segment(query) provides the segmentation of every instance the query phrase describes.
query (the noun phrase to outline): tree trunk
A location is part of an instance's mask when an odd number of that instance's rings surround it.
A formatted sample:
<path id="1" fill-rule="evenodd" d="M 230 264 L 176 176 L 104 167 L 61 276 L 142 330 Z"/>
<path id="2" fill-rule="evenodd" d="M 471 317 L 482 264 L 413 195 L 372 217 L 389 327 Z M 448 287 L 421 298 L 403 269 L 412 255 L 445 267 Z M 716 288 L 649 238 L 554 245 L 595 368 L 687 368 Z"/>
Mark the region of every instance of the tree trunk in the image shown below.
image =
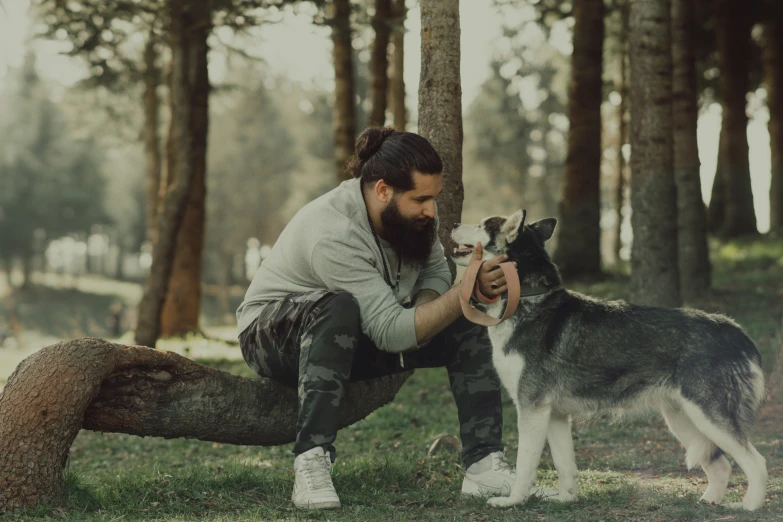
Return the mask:
<path id="1" fill-rule="evenodd" d="M 143 100 L 144 106 L 144 145 L 146 158 L 147 176 L 146 207 L 146 228 L 147 240 L 153 245 L 156 240 L 157 223 L 161 175 L 161 155 L 159 133 L 159 109 L 160 103 L 157 91 L 160 81 L 160 71 L 156 63 L 157 57 L 154 35 L 150 31 L 144 54 L 145 67 L 144 76 L 144 84 L 145 88 Z"/>
<path id="2" fill-rule="evenodd" d="M 783 57 L 783 7 L 776 5 L 767 13 L 764 31 L 763 59 L 764 63 L 764 82 L 767 93 L 767 103 L 770 115 L 768 126 L 770 135 L 771 155 L 770 212 L 770 231 L 778 235 L 783 235 L 783 65 L 781 61 Z"/>
<path id="3" fill-rule="evenodd" d="M 572 65 L 572 78 L 569 91 L 568 112 L 570 123 L 568 138 L 568 152 L 559 208 L 560 222 L 558 242 L 553 258 L 565 278 L 597 276 L 601 271 L 600 238 L 600 200 L 601 132 L 602 75 L 604 28 L 604 0 L 577 0 L 573 3 L 575 24 L 574 28 Z"/>
<path id="4" fill-rule="evenodd" d="M 13 266 L 12 258 L 7 256 L 2 257 L 4 272 L 5 270 L 6 283 L 9 289 L 13 288 L 12 274 Z"/>
<path id="5" fill-rule="evenodd" d="M 707 214 L 708 231 L 716 235 L 720 235 L 725 224 L 726 198 L 725 179 L 723 167 L 723 163 L 724 159 L 720 151 L 727 139 L 727 127 L 722 125 L 719 135 L 719 144 L 718 148 L 719 152 L 717 160 L 716 170 L 711 190 L 711 196 Z"/>
<path id="6" fill-rule="evenodd" d="M 167 137 L 165 143 L 165 157 L 162 166 L 160 184 L 160 188 L 158 196 L 158 207 L 157 214 L 159 219 L 163 212 L 163 206 L 167 192 L 171 189 L 174 183 L 176 168 L 176 139 L 177 125 L 173 117 L 173 108 L 172 95 L 174 88 L 173 83 L 172 64 L 170 59 L 165 76 L 168 89 L 169 105 L 169 117 L 167 133 Z"/>
<path id="7" fill-rule="evenodd" d="M 23 289 L 29 288 L 32 284 L 32 265 L 33 253 L 26 253 L 22 255 L 22 273 L 23 277 L 21 287 Z"/>
<path id="8" fill-rule="evenodd" d="M 701 193 L 700 162 L 698 153 L 697 132 L 698 109 L 697 104 L 697 81 L 693 42 L 694 10 L 690 0 L 672 0 L 672 10 L 673 121 L 674 129 L 674 172 L 677 189 L 678 247 L 680 288 L 683 299 L 690 300 L 703 295 L 710 287 L 711 273 L 707 241 L 707 226 L 705 209 Z"/>
<path id="9" fill-rule="evenodd" d="M 352 37 L 350 18 L 351 9 L 349 0 L 334 0 L 332 18 L 331 22 L 333 47 L 333 58 L 335 73 L 335 93 L 334 124 L 335 164 L 338 182 L 349 178 L 345 166 L 353 154 L 356 130 L 355 94 Z"/>
<path id="10" fill-rule="evenodd" d="M 678 270 L 677 195 L 673 171 L 672 61 L 670 5 L 669 0 L 633 0 L 630 5 L 629 35 L 631 79 L 631 190 L 633 239 L 632 258 L 632 271 L 629 288 L 631 300 L 639 304 L 674 307 L 681 305 Z"/>
<path id="11" fill-rule="evenodd" d="M 143 296 L 138 308 L 138 318 L 135 336 L 137 344 L 154 347 L 160 333 L 161 313 L 166 296 L 173 265 L 177 236 L 182 224 L 191 187 L 196 175 L 193 154 L 193 129 L 197 122 L 190 104 L 194 101 L 195 81 L 193 70 L 201 51 L 193 42 L 193 33 L 201 35 L 201 29 L 195 23 L 204 17 L 195 12 L 200 8 L 188 9 L 186 0 L 168 0 L 166 4 L 170 22 L 169 35 L 172 58 L 171 85 L 171 132 L 169 149 L 176 154 L 176 160 L 168 159 L 169 166 L 174 165 L 174 182 L 166 192 L 161 215 L 158 220 L 158 240 L 153 247 L 152 264 Z"/>
<path id="12" fill-rule="evenodd" d="M 387 98 L 389 82 L 388 69 L 389 62 L 388 57 L 388 50 L 391 32 L 391 24 L 392 12 L 391 0 L 375 0 L 375 15 L 372 23 L 375 33 L 375 38 L 372 49 L 370 68 L 370 96 L 372 105 L 368 126 L 383 126 L 386 119 Z"/>
<path id="13" fill-rule="evenodd" d="M 117 242 L 117 258 L 114 277 L 117 280 L 121 281 L 125 280 L 124 265 L 125 247 L 124 242 L 124 238 L 120 238 Z"/>
<path id="14" fill-rule="evenodd" d="M 69 449 L 80 429 L 169 438 L 183 437 L 233 444 L 269 446 L 293 442 L 296 432 L 297 391 L 270 379 L 249 379 L 201 365 L 172 352 L 161 352 L 142 347 L 117 345 L 98 339 L 80 339 L 46 347 L 24 360 L 11 376 L 0 396 L 0 504 L 0 513 L 44 502 L 62 502 L 62 472 Z M 350 425 L 392 400 L 411 372 L 348 384 L 340 411 L 340 427 Z"/>
<path id="15" fill-rule="evenodd" d="M 719 61 L 721 74 L 719 79 L 723 109 L 723 124 L 727 131 L 721 141 L 719 153 L 722 159 L 722 175 L 725 182 L 725 219 L 719 233 L 730 238 L 757 233 L 749 166 L 749 151 L 747 137 L 746 97 L 749 87 L 749 57 L 752 43 L 750 36 L 752 21 L 746 2 L 739 0 L 726 0 L 719 4 L 716 29 Z"/>
<path id="16" fill-rule="evenodd" d="M 201 298 L 201 270 L 205 228 L 206 162 L 208 123 L 208 100 L 210 87 L 207 66 L 207 38 L 211 29 L 211 13 L 205 8 L 194 10 L 193 28 L 188 35 L 193 58 L 190 63 L 193 88 L 190 104 L 192 117 L 190 158 L 193 174 L 187 205 L 175 248 L 173 265 L 161 319 L 161 337 L 179 336 L 199 329 L 199 321 Z"/>
<path id="17" fill-rule="evenodd" d="M 624 14 L 623 46 L 624 50 L 620 59 L 615 87 L 621 98 L 617 111 L 618 129 L 618 142 L 616 167 L 615 206 L 617 213 L 617 220 L 615 225 L 613 251 L 616 263 L 621 261 L 620 253 L 622 246 L 622 232 L 623 216 L 622 211 L 625 204 L 626 176 L 627 164 L 622 150 L 627 141 L 627 128 L 626 119 L 628 91 L 626 68 L 626 61 L 627 53 L 625 47 L 627 40 L 627 16 Z"/>
<path id="18" fill-rule="evenodd" d="M 421 0 L 421 72 L 419 88 L 419 134 L 429 140 L 442 159 L 444 168 L 444 187 L 437 200 L 440 223 L 439 238 L 447 252 L 451 252 L 453 245 L 450 235 L 452 224 L 460 221 L 464 196 L 462 177 L 462 154 L 463 134 L 460 66 L 460 33 L 459 0 Z M 456 273 L 456 268 L 450 256 L 446 256 L 453 279 Z"/>
<path id="19" fill-rule="evenodd" d="M 405 101 L 404 62 L 404 49 L 405 29 L 404 24 L 407 14 L 405 0 L 393 0 L 393 12 L 394 20 L 391 38 L 392 45 L 391 62 L 389 73 L 389 104 L 393 119 L 394 128 L 399 131 L 405 131 L 407 116 Z"/>

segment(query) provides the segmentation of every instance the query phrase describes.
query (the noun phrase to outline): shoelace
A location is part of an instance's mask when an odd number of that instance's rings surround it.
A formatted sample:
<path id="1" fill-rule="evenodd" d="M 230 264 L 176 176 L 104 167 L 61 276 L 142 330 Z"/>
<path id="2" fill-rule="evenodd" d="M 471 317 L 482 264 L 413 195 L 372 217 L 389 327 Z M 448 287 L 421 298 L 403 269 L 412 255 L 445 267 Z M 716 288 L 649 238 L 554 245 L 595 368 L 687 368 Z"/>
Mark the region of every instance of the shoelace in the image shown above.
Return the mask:
<path id="1" fill-rule="evenodd" d="M 310 490 L 331 489 L 331 477 L 330 470 L 329 455 L 317 456 L 306 459 L 307 464 L 304 466 L 305 476 Z"/>

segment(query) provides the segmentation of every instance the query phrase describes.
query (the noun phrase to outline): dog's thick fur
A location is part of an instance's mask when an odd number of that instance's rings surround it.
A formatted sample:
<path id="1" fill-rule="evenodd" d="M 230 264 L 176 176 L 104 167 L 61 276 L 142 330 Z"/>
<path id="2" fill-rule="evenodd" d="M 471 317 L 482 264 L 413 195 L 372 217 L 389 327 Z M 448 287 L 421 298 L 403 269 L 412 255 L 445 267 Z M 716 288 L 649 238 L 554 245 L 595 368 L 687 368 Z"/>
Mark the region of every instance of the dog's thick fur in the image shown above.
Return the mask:
<path id="1" fill-rule="evenodd" d="M 577 498 L 577 474 L 569 418 L 608 412 L 620 414 L 634 410 L 654 408 L 661 412 L 669 428 L 685 447 L 688 469 L 701 464 L 710 482 L 701 500 L 717 504 L 723 500 L 732 468 L 724 453 L 732 457 L 748 477 L 748 489 L 741 506 L 751 511 L 764 506 L 767 478 L 766 461 L 749 441 L 749 432 L 756 419 L 765 393 L 760 356 L 754 344 L 737 324 L 726 317 L 685 308 L 671 309 L 635 305 L 622 301 L 604 301 L 563 289 L 559 273 L 543 246 L 552 235 L 557 220 L 549 218 L 525 226 L 522 210 L 509 217 L 489 217 L 477 225 L 456 225 L 451 236 L 457 244 L 468 246 L 454 251 L 455 262 L 465 265 L 470 256 L 472 246 L 481 241 L 485 260 L 504 253 L 517 263 L 521 283 L 541 288 L 541 295 L 523 297 L 514 316 L 489 330 L 495 368 L 517 407 L 519 438 L 516 482 L 509 496 L 489 499 L 495 507 L 519 504 L 532 494 L 543 444 L 547 439 L 559 477 L 559 490 L 549 492 L 554 500 L 569 501 Z M 498 301 L 494 315 L 501 313 L 506 302 Z"/>

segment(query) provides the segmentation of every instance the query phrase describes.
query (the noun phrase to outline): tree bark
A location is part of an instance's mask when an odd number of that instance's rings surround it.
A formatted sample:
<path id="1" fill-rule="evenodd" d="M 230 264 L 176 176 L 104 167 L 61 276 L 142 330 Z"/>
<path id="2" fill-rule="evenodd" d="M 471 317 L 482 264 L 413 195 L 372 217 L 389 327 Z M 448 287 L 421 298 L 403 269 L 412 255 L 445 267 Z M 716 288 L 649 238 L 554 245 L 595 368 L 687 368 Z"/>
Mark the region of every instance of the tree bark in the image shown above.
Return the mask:
<path id="1" fill-rule="evenodd" d="M 726 200 L 725 178 L 724 174 L 723 165 L 724 159 L 720 152 L 723 147 L 723 143 L 728 139 L 726 136 L 728 130 L 726 126 L 722 126 L 719 135 L 719 141 L 718 148 L 719 152 L 717 160 L 716 170 L 711 189 L 711 197 L 707 212 L 708 231 L 716 235 L 720 235 L 725 222 Z"/>
<path id="2" fill-rule="evenodd" d="M 632 257 L 632 272 L 629 287 L 630 299 L 638 304 L 674 307 L 681 305 L 678 268 L 677 212 L 677 195 L 673 171 L 672 63 L 670 2 L 666 0 L 632 0 L 630 6 L 630 30 L 629 35 L 631 79 L 631 188 L 633 240 Z"/>
<path id="3" fill-rule="evenodd" d="M 719 230 L 720 235 L 730 238 L 757 233 L 749 166 L 749 151 L 747 137 L 746 97 L 749 87 L 749 58 L 752 44 L 750 34 L 753 23 L 746 2 L 739 0 L 724 0 L 719 3 L 716 28 L 718 53 L 721 74 L 719 78 L 723 110 L 723 124 L 727 131 L 721 141 L 720 150 L 722 174 L 724 182 L 725 218 Z"/>
<path id="4" fill-rule="evenodd" d="M 125 246 L 124 242 L 124 238 L 120 237 L 117 242 L 117 257 L 114 276 L 114 279 L 121 281 L 125 280 L 124 266 Z"/>
<path id="5" fill-rule="evenodd" d="M 166 192 L 163 202 L 162 212 L 158 221 L 158 240 L 153 247 L 152 266 L 138 310 L 138 318 L 135 336 L 137 344 L 154 347 L 160 333 L 161 313 L 166 296 L 173 265 L 177 236 L 182 224 L 187 202 L 195 175 L 194 157 L 191 153 L 194 139 L 192 130 L 196 122 L 191 106 L 195 88 L 195 80 L 192 74 L 199 50 L 192 42 L 192 32 L 200 32 L 195 21 L 201 18 L 196 12 L 201 4 L 189 10 L 187 0 L 168 0 L 166 4 L 170 22 L 169 32 L 171 53 L 171 130 L 169 150 L 176 154 L 176 162 L 169 158 L 168 163 L 174 167 L 174 182 Z"/>
<path id="6" fill-rule="evenodd" d="M 159 112 L 160 102 L 157 91 L 160 81 L 160 71 L 156 63 L 157 59 L 156 44 L 154 36 L 150 31 L 144 54 L 145 69 L 144 74 L 144 85 L 145 89 L 143 98 L 144 110 L 144 145 L 146 158 L 147 176 L 146 207 L 146 227 L 147 239 L 151 245 L 155 243 L 156 239 L 159 197 L 161 178 L 161 156 L 159 132 Z"/>
<path id="7" fill-rule="evenodd" d="M 404 24 L 407 14 L 405 0 L 393 0 L 393 13 L 394 19 L 391 40 L 392 44 L 391 59 L 389 74 L 389 104 L 393 119 L 393 127 L 399 131 L 405 131 L 407 116 L 405 101 L 404 62 L 404 51 L 405 29 Z"/>
<path id="8" fill-rule="evenodd" d="M 201 272 L 205 229 L 206 163 L 208 124 L 208 100 L 210 87 L 207 66 L 207 41 L 211 28 L 211 13 L 205 8 L 193 9 L 193 25 L 189 35 L 189 43 L 193 59 L 190 63 L 193 88 L 190 104 L 192 117 L 190 154 L 193 176 L 183 221 L 178 233 L 171 276 L 161 318 L 161 337 L 180 336 L 199 329 L 199 319 L 201 304 Z"/>
<path id="9" fill-rule="evenodd" d="M 10 290 L 13 288 L 12 276 L 13 264 L 11 256 L 2 256 L 3 268 L 5 272 L 6 284 Z"/>
<path id="10" fill-rule="evenodd" d="M 391 0 L 375 0 L 375 15 L 372 23 L 375 33 L 375 38 L 372 49 L 370 68 L 370 96 L 372 105 L 368 126 L 383 126 L 386 120 L 387 98 L 389 82 L 388 69 L 389 62 L 388 57 L 388 49 L 390 40 L 392 11 Z"/>
<path id="11" fill-rule="evenodd" d="M 25 253 L 21 256 L 22 266 L 22 273 L 23 277 L 21 287 L 23 289 L 29 288 L 32 284 L 32 267 L 33 253 Z"/>
<path id="12" fill-rule="evenodd" d="M 598 276 L 601 271 L 600 240 L 600 203 L 601 129 L 602 77 L 604 26 L 604 0 L 574 0 L 574 28 L 572 65 L 572 78 L 569 91 L 568 112 L 570 123 L 568 138 L 568 153 L 559 207 L 560 222 L 558 242 L 553 258 L 565 278 Z"/>
<path id="13" fill-rule="evenodd" d="M 623 152 L 623 148 L 627 141 L 627 132 L 626 113 L 628 109 L 628 90 L 626 68 L 626 61 L 627 53 L 625 47 L 627 40 L 627 8 L 624 8 L 623 23 L 623 52 L 620 58 L 615 87 L 621 98 L 617 111 L 618 131 L 618 142 L 616 167 L 615 206 L 617 214 L 617 220 L 615 224 L 613 251 L 616 263 L 621 261 L 620 253 L 622 246 L 622 232 L 623 216 L 622 211 L 625 204 L 626 176 L 627 165 Z"/>
<path id="14" fill-rule="evenodd" d="M 698 109 L 697 104 L 697 81 L 693 42 L 694 26 L 693 3 L 689 0 L 671 0 L 672 4 L 673 119 L 674 131 L 674 173 L 677 190 L 678 242 L 680 288 L 682 297 L 689 300 L 700 296 L 710 288 L 711 272 L 707 241 L 707 223 L 704 203 L 702 198 L 697 136 Z"/>
<path id="15" fill-rule="evenodd" d="M 356 117 L 352 33 L 350 19 L 351 6 L 349 0 L 334 0 L 331 24 L 331 33 L 333 44 L 333 60 L 335 72 L 335 95 L 334 124 L 335 164 L 338 183 L 350 176 L 346 171 L 346 165 L 353 154 L 356 135 Z"/>
<path id="16" fill-rule="evenodd" d="M 268 379 L 249 379 L 201 365 L 172 352 L 161 352 L 144 347 L 117 345 L 98 339 L 79 339 L 47 347 L 22 361 L 0 394 L 0 503 L 0 513 L 45 502 L 62 502 L 62 471 L 70 447 L 80 429 L 169 438 L 185 437 L 231 444 L 256 445 L 277 445 L 294 441 L 296 432 L 297 390 Z M 340 427 L 350 425 L 392 400 L 411 372 L 348 384 L 340 411 Z"/>
<path id="17" fill-rule="evenodd" d="M 770 231 L 778 235 L 783 235 L 783 66 L 781 62 L 783 58 L 783 9 L 779 4 L 771 5 L 765 18 L 763 55 L 764 69 L 764 82 L 767 93 L 767 102 L 770 117 L 768 127 L 770 135 L 771 155 L 770 212 Z"/>
<path id="18" fill-rule="evenodd" d="M 419 134 L 429 140 L 442 159 L 444 168 L 444 187 L 437 200 L 440 223 L 439 238 L 448 253 L 454 246 L 450 236 L 451 224 L 460 221 L 464 196 L 462 177 L 462 154 L 463 134 L 460 65 L 460 33 L 459 0 L 421 0 L 421 73 L 419 87 Z M 453 279 L 456 273 L 456 268 L 450 256 L 446 256 Z"/>

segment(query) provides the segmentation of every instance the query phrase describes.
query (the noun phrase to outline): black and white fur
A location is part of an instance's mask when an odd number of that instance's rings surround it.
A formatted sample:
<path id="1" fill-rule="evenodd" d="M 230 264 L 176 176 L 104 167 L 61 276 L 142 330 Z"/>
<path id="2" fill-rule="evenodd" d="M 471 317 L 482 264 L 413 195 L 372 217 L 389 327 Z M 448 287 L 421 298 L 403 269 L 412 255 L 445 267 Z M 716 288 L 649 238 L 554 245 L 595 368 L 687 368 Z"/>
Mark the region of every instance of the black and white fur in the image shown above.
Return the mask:
<path id="1" fill-rule="evenodd" d="M 520 503 L 538 491 L 533 487 L 544 442 L 548 441 L 559 478 L 559 489 L 548 492 L 553 500 L 572 501 L 578 497 L 577 473 L 570 427 L 570 417 L 587 417 L 599 413 L 620 414 L 653 407 L 661 412 L 670 430 L 686 448 L 686 463 L 689 469 L 700 464 L 708 477 L 708 486 L 701 500 L 718 505 L 724 498 L 732 466 L 724 455 L 729 454 L 748 477 L 748 488 L 741 506 L 752 511 L 764 506 L 767 478 L 766 461 L 749 441 L 749 431 L 756 420 L 765 392 L 760 356 L 755 346 L 741 328 L 727 317 L 686 308 L 672 309 L 632 305 L 624 301 L 605 301 L 562 289 L 560 274 L 543 246 L 552 235 L 557 221 L 551 217 L 525 226 L 523 210 L 509 217 L 487 217 L 478 225 L 455 225 L 451 238 L 460 246 L 453 255 L 457 264 L 466 265 L 475 243 L 482 242 L 485 260 L 507 252 L 510 261 L 516 261 L 521 283 L 541 287 L 542 295 L 523 297 L 513 317 L 489 330 L 495 368 L 517 407 L 519 439 L 515 484 L 509 496 L 489 499 L 490 504 L 502 507 Z M 498 317 L 506 304 L 501 300 L 488 312 Z"/>

